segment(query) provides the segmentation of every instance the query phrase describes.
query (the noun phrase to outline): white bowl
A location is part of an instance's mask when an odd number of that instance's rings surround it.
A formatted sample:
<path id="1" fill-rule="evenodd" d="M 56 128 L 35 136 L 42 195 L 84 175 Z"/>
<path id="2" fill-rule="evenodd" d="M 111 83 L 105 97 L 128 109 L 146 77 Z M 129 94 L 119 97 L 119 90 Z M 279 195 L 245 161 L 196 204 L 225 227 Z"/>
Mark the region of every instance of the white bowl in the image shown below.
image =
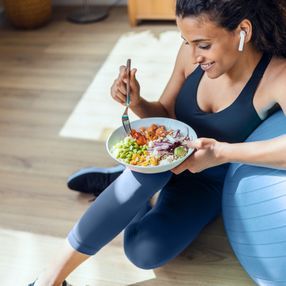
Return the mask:
<path id="1" fill-rule="evenodd" d="M 108 152 L 111 157 L 119 163 L 129 168 L 134 171 L 142 173 L 157 173 L 164 172 L 170 170 L 174 168 L 183 162 L 186 158 L 192 154 L 193 150 L 190 148 L 185 156 L 174 161 L 170 163 L 156 166 L 140 166 L 128 164 L 118 159 L 112 154 L 111 150 L 114 145 L 125 138 L 127 136 L 122 126 L 114 131 L 108 138 L 106 143 L 106 147 Z M 148 127 L 153 124 L 160 125 L 164 125 L 167 129 L 180 130 L 181 134 L 188 135 L 191 140 L 197 139 L 197 135 L 193 128 L 182 122 L 174 119 L 159 117 L 153 117 L 141 119 L 131 122 L 132 129 L 138 130 L 142 127 Z"/>

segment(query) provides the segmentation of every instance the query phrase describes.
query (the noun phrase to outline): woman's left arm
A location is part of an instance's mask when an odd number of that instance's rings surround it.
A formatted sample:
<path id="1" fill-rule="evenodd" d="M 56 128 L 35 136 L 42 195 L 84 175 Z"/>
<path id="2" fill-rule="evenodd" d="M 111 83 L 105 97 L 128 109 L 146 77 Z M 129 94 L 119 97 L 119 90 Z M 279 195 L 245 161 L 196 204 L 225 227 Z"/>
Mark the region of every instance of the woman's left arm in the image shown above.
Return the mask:
<path id="1" fill-rule="evenodd" d="M 194 148 L 195 152 L 177 167 L 172 170 L 176 175 L 187 169 L 193 173 L 201 172 L 205 169 L 226 163 L 235 162 L 244 163 L 252 165 L 264 166 L 277 169 L 286 169 L 286 135 L 272 139 L 254 142 L 230 143 L 220 142 L 214 139 L 208 138 L 200 138 L 191 143 L 190 147 Z"/>
<path id="2" fill-rule="evenodd" d="M 286 169 L 286 134 L 272 139 L 260 141 L 253 142 L 237 143 L 232 144 L 222 143 L 217 143 L 220 145 L 217 157 L 223 162 L 236 162 L 245 163 L 253 165 L 265 166 L 274 168 L 279 169 Z"/>

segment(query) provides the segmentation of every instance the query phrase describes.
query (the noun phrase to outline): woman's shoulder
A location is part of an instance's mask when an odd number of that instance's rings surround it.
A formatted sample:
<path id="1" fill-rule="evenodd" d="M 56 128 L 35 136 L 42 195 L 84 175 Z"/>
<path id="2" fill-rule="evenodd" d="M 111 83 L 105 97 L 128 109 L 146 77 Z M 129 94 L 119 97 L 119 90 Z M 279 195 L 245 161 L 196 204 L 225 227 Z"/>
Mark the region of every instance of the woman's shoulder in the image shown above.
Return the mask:
<path id="1" fill-rule="evenodd" d="M 273 57 L 269 66 L 269 69 L 267 73 L 266 84 L 267 82 L 267 89 L 269 93 L 275 101 L 281 104 L 281 101 L 286 99 L 286 94 L 285 90 L 286 84 L 286 58 L 278 57 Z"/>
<path id="2" fill-rule="evenodd" d="M 274 81 L 275 83 L 275 78 L 278 82 L 279 81 L 282 79 L 284 79 L 284 84 L 285 84 L 286 66 L 286 58 L 278 57 L 276 57 L 274 56 L 271 61 L 270 68 L 269 70 L 270 74 Z"/>
<path id="3" fill-rule="evenodd" d="M 284 87 L 285 86 L 286 80 L 286 58 L 282 58 L 274 56 L 273 56 L 269 65 L 265 73 L 264 80 L 266 87 L 267 87 L 273 90 L 274 88 L 279 87 L 282 83 Z"/>

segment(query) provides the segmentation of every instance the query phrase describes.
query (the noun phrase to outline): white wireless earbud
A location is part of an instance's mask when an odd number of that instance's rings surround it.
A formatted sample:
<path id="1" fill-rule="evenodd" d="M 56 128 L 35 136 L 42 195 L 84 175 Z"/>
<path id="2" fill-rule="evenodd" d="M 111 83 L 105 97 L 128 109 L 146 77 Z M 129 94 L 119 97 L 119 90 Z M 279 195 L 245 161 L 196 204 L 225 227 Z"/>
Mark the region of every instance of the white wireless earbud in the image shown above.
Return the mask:
<path id="1" fill-rule="evenodd" d="M 240 30 L 240 39 L 239 46 L 238 50 L 241 51 L 243 51 L 245 41 L 246 33 L 246 32 L 242 30 L 241 32 Z"/>

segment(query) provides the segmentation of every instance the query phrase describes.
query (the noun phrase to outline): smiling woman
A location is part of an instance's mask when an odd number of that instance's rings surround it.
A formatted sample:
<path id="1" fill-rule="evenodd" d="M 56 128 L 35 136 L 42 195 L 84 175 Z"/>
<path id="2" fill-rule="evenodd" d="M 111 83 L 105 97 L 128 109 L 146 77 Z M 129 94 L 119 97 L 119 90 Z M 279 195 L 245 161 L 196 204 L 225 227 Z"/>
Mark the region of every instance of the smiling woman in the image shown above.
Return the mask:
<path id="1" fill-rule="evenodd" d="M 162 266 L 181 253 L 197 237 L 204 227 L 221 213 L 221 203 L 224 180 L 230 163 L 235 162 L 268 167 L 274 169 L 286 169 L 286 137 L 277 137 L 263 141 L 243 142 L 278 107 L 286 111 L 285 79 L 286 75 L 286 26 L 285 1 L 261 0 L 194 0 L 177 0 L 176 12 L 178 27 L 186 43 L 181 45 L 172 74 L 163 93 L 157 101 L 149 102 L 141 96 L 139 83 L 136 78 L 137 69 L 132 69 L 130 73 L 131 100 L 129 108 L 141 118 L 158 117 L 174 118 L 193 128 L 199 138 L 189 145 L 196 150 L 179 165 L 170 171 L 154 174 L 142 174 L 126 168 L 119 177 L 102 192 L 72 229 L 67 238 L 67 247 L 57 257 L 57 262 L 41 275 L 36 285 L 41 286 L 50 284 L 60 285 L 69 273 L 90 256 L 95 254 L 125 228 L 124 239 L 124 247 L 127 257 L 138 267 L 148 269 Z M 126 80 L 126 66 L 121 66 L 119 73 L 111 88 L 111 96 L 116 102 L 125 105 L 127 93 Z M 86 179 L 81 187 L 86 190 L 92 186 L 91 182 L 98 179 L 98 173 L 93 176 L 87 173 Z M 160 194 L 157 203 L 152 207 L 149 203 L 149 199 L 160 190 Z"/>

